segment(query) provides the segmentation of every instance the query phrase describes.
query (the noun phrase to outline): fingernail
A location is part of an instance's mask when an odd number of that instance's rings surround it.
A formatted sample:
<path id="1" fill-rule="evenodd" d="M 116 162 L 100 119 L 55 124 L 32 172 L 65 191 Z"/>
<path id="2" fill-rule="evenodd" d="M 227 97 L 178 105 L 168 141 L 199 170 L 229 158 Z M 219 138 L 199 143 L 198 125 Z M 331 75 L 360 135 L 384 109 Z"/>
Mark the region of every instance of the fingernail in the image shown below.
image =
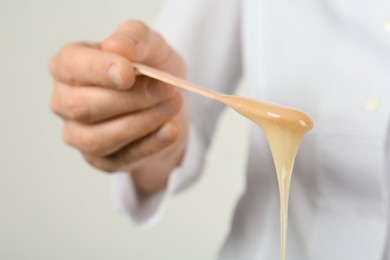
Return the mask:
<path id="1" fill-rule="evenodd" d="M 164 142 L 169 142 L 174 140 L 175 139 L 175 135 L 171 124 L 169 123 L 167 123 L 158 131 L 156 137 L 159 141 Z"/>
<path id="2" fill-rule="evenodd" d="M 123 88 L 123 84 L 119 69 L 118 70 L 118 66 L 114 64 L 109 67 L 108 74 L 109 77 L 112 82 L 116 87 Z"/>
<path id="3" fill-rule="evenodd" d="M 129 35 L 121 35 L 121 37 L 124 41 L 125 40 L 131 44 L 137 44 L 138 42 L 135 38 Z"/>
<path id="4" fill-rule="evenodd" d="M 164 102 L 160 104 L 156 107 L 157 112 L 162 116 L 168 116 L 173 115 L 177 112 L 178 108 L 177 104 L 176 104 L 175 100 L 171 99 L 169 100 Z"/>
<path id="5" fill-rule="evenodd" d="M 152 82 L 148 84 L 146 88 L 148 95 L 155 99 L 160 100 L 172 96 L 174 89 L 174 88 L 168 86 L 164 83 L 154 81 L 150 81 Z"/>
<path id="6" fill-rule="evenodd" d="M 156 137 L 158 138 L 156 139 L 162 142 L 168 142 L 173 140 L 174 139 L 172 134 L 170 130 L 170 127 L 163 126 L 157 133 Z"/>

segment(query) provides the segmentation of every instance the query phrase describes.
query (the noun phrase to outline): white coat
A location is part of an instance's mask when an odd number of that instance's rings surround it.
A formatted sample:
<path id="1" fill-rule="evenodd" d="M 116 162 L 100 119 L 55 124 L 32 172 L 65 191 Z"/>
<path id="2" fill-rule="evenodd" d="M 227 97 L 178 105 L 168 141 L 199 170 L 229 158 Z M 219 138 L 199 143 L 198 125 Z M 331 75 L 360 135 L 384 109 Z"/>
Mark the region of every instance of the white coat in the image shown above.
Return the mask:
<path id="1" fill-rule="evenodd" d="M 226 93 L 232 93 L 241 77 L 244 77 L 251 97 L 295 107 L 307 112 L 313 117 L 315 124 L 313 131 L 303 139 L 295 164 L 291 196 L 287 258 L 303 260 L 379 260 L 390 259 L 389 246 L 390 143 L 389 139 L 390 95 L 390 1 L 313 0 L 170 0 L 167 4 L 158 23 L 158 29 L 187 61 L 190 80 Z M 270 260 L 279 258 L 279 198 L 276 188 L 274 168 L 267 144 L 258 128 L 253 125 L 248 156 L 246 189 L 237 205 L 231 229 L 220 254 L 220 260 Z M 128 174 L 120 174 L 114 177 L 115 204 L 138 226 L 149 226 L 158 220 L 170 196 L 193 181 L 201 171 L 205 153 L 211 140 L 216 120 L 223 107 L 216 102 L 202 97 L 192 96 L 193 120 L 188 147 L 183 164 L 172 172 L 167 189 L 145 201 L 138 201 Z"/>

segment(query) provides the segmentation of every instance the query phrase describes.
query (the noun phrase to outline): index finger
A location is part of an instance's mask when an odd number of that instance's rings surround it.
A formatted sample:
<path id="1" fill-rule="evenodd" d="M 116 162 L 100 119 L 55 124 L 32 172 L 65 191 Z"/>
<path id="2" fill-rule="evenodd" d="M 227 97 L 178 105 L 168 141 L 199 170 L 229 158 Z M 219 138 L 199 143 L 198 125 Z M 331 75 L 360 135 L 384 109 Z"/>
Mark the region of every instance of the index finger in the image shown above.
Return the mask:
<path id="1" fill-rule="evenodd" d="M 120 89 L 125 89 L 129 88 L 133 85 L 135 78 L 131 62 L 125 58 L 113 53 L 104 52 L 95 46 L 81 43 L 77 43 L 73 44 L 70 44 L 62 48 L 52 59 L 50 63 L 50 71 L 55 79 L 70 85 L 81 85 L 86 86 L 90 85 L 97 86 L 110 87 Z"/>

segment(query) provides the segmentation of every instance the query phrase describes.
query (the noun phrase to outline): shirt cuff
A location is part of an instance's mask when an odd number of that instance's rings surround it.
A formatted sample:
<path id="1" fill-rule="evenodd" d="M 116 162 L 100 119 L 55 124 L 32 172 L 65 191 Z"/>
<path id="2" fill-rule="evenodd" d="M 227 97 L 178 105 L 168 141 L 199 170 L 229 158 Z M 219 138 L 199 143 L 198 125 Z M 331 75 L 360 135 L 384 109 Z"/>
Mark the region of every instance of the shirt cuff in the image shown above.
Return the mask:
<path id="1" fill-rule="evenodd" d="M 117 173 L 112 176 L 112 193 L 115 207 L 119 212 L 123 216 L 132 224 L 139 228 L 148 228 L 154 225 L 160 220 L 164 213 L 168 202 L 174 193 L 183 189 L 195 181 L 199 176 L 204 164 L 205 152 L 205 145 L 200 138 L 195 128 L 191 125 L 188 144 L 182 164 L 173 170 L 169 178 L 168 183 L 166 188 L 148 197 L 140 197 L 137 193 L 130 173 Z"/>

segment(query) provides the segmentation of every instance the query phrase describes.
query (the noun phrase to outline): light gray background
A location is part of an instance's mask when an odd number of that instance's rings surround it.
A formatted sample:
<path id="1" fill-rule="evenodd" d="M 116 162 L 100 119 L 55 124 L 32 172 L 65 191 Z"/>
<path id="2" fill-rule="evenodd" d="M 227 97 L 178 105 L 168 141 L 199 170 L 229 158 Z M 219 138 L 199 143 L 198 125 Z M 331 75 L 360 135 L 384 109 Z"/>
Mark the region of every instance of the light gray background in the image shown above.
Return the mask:
<path id="1" fill-rule="evenodd" d="M 172 200 L 162 221 L 155 228 L 145 231 L 140 231 L 131 226 L 114 211 L 111 201 L 109 176 L 91 168 L 83 161 L 77 152 L 63 144 L 61 138 L 61 121 L 48 110 L 48 103 L 51 93 L 51 81 L 47 69 L 47 63 L 52 54 L 66 42 L 84 40 L 97 41 L 109 35 L 114 28 L 124 20 L 135 17 L 151 23 L 164 1 L 158 0 L 66 0 L 37 0 L 33 1 L 3 0 L 0 4 L 0 155 L 0 259 L 4 260 L 103 259 L 128 259 L 153 260 L 158 259 L 183 260 L 214 259 L 228 229 L 232 211 L 243 187 L 244 162 L 246 139 L 246 121 L 232 111 L 225 112 L 220 125 L 202 178 L 195 186 L 177 196 Z"/>

